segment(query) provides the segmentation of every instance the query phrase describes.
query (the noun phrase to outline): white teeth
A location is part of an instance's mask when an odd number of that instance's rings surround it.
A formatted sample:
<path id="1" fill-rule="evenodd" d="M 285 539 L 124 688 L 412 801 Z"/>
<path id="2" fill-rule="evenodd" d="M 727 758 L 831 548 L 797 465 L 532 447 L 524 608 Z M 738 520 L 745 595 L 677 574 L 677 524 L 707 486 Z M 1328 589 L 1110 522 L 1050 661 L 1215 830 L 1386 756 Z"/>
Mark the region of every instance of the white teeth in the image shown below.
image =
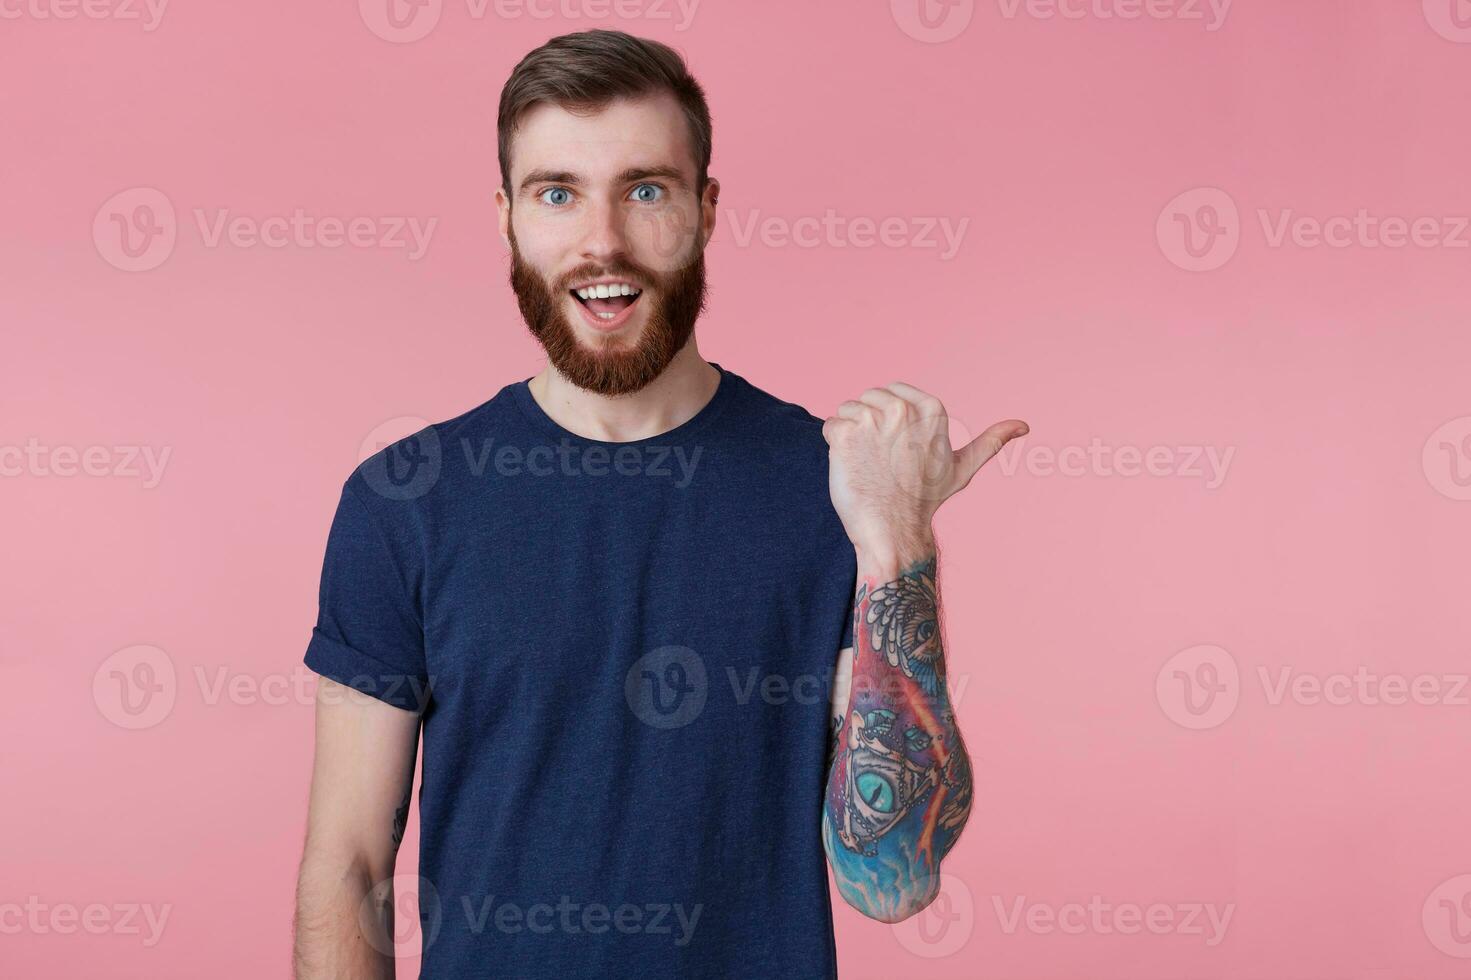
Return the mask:
<path id="1" fill-rule="evenodd" d="M 583 299 L 600 298 L 608 298 L 612 296 L 638 296 L 641 291 L 627 283 L 615 283 L 613 284 L 599 284 L 592 286 L 579 288 L 575 290 L 576 295 Z"/>

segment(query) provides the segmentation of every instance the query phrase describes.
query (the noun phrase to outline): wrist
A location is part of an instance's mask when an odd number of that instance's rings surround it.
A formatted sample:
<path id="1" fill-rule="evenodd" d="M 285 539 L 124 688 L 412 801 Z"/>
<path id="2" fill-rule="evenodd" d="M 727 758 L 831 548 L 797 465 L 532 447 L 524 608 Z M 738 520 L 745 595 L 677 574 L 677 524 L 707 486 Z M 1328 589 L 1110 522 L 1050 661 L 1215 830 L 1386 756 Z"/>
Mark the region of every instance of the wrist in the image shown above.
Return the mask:
<path id="1" fill-rule="evenodd" d="M 932 528 L 928 525 L 921 528 L 895 529 L 854 541 L 854 546 L 861 577 L 865 572 L 883 577 L 893 577 L 918 562 L 934 556 L 937 550 Z"/>

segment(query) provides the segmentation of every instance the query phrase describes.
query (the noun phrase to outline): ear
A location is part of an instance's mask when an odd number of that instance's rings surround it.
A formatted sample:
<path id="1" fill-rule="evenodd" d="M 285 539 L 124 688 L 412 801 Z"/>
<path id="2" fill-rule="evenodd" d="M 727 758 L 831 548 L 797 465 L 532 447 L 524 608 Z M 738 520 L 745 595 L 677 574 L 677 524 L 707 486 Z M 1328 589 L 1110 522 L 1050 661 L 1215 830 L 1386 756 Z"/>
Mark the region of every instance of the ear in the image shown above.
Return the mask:
<path id="1" fill-rule="evenodd" d="M 701 247 L 708 243 L 716 230 L 718 217 L 717 210 L 717 204 L 720 191 L 720 182 L 714 178 L 708 178 L 702 197 L 701 206 Z"/>
<path id="2" fill-rule="evenodd" d="M 509 252 L 511 246 L 509 237 L 511 216 L 511 209 L 510 200 L 505 192 L 504 188 L 498 187 L 495 192 L 494 198 L 498 212 L 498 230 L 504 245 Z"/>

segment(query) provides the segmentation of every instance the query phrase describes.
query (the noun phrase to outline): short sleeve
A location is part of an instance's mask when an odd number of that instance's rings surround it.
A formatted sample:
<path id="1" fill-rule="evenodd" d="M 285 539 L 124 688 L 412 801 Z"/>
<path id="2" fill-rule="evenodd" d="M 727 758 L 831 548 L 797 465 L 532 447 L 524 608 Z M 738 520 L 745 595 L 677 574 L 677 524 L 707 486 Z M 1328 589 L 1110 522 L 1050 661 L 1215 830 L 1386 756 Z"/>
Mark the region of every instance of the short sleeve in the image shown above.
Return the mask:
<path id="1" fill-rule="evenodd" d="M 427 704 L 429 681 L 426 671 L 422 623 L 402 566 L 383 531 L 350 481 L 344 487 L 329 534 L 320 583 L 318 619 L 304 658 L 306 666 L 317 673 L 404 710 L 421 711 Z"/>

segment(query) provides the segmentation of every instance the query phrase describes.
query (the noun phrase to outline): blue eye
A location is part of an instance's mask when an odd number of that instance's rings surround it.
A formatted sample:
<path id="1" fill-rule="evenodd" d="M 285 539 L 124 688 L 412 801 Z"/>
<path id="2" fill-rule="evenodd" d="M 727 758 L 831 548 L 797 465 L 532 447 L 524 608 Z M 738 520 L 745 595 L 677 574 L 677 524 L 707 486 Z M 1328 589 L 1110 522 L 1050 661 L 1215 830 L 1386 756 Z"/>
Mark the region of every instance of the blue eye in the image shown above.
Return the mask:
<path id="1" fill-rule="evenodd" d="M 634 198 L 641 203 L 652 203 L 660 199 L 664 193 L 663 188 L 657 185 L 645 183 L 641 184 L 634 188 L 633 193 Z"/>
<path id="2" fill-rule="evenodd" d="M 544 203 L 554 206 L 562 206 L 570 201 L 570 193 L 567 189 L 559 187 L 554 187 L 544 190 L 539 196 Z M 555 199 L 548 199 L 552 195 L 560 195 Z"/>

